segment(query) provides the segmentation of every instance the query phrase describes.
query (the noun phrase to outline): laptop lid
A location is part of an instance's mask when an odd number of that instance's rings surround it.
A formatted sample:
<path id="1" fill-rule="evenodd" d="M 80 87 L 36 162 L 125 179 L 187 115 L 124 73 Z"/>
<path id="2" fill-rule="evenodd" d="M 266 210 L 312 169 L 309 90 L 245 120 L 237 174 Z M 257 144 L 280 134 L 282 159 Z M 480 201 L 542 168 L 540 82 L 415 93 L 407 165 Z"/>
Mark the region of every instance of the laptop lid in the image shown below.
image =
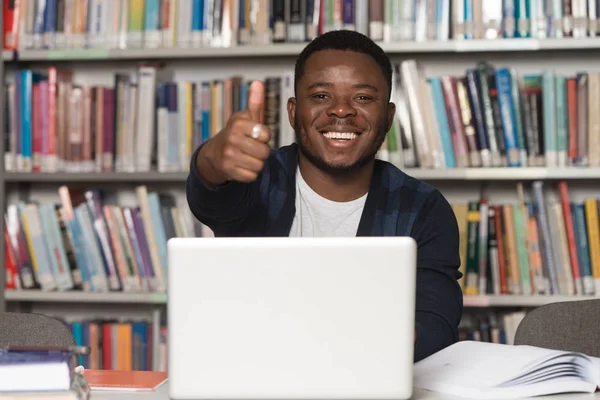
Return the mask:
<path id="1" fill-rule="evenodd" d="M 410 398 L 412 391 L 416 270 L 416 242 L 410 237 L 353 238 L 175 238 L 168 241 L 168 305 L 169 391 L 172 399 L 234 398 L 239 399 L 336 399 Z"/>

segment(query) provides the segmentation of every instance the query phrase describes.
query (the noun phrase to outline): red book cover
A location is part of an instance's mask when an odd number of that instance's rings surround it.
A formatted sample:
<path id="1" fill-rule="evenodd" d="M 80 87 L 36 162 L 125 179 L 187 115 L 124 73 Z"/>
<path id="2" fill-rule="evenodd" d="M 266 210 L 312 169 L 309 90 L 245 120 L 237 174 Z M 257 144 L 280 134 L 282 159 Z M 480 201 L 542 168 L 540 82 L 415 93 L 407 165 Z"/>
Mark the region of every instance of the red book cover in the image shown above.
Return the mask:
<path id="1" fill-rule="evenodd" d="M 42 125 L 41 108 L 40 83 L 34 81 L 32 88 L 32 125 L 31 123 L 32 131 L 32 164 L 34 172 L 40 172 L 41 170 L 42 137 Z"/>
<path id="2" fill-rule="evenodd" d="M 573 276 L 575 282 L 580 282 L 580 270 L 578 260 L 577 248 L 575 242 L 575 237 L 572 218 L 567 183 L 564 181 L 560 181 L 558 185 L 559 187 L 561 202 L 563 210 L 565 227 L 567 236 L 567 240 Z M 580 284 L 576 284 L 576 290 L 580 291 Z M 579 291 L 578 295 L 582 295 L 583 293 Z"/>
<path id="3" fill-rule="evenodd" d="M 104 368 L 112 368 L 112 345 L 111 347 L 112 339 L 112 324 L 108 323 L 102 326 L 103 330 L 102 335 L 102 364 Z"/>
<path id="4" fill-rule="evenodd" d="M 58 73 L 56 67 L 49 67 L 48 72 L 48 126 L 47 131 L 48 135 L 47 140 L 47 160 L 46 160 L 48 172 L 56 172 L 57 168 L 56 145 L 57 101 L 57 95 Z"/>
<path id="5" fill-rule="evenodd" d="M 4 0 L 3 5 L 3 48 L 6 50 L 18 50 L 19 25 L 19 4 L 20 0 Z"/>
<path id="6" fill-rule="evenodd" d="M 149 371 L 129 371 L 107 370 L 84 370 L 83 374 L 91 390 L 108 390 L 145 391 L 154 391 L 164 384 L 168 378 L 167 372 Z"/>
<path id="7" fill-rule="evenodd" d="M 577 144 L 577 84 L 575 78 L 567 78 L 567 99 L 568 121 L 568 149 L 569 159 L 572 163 L 577 160 L 578 149 Z"/>
<path id="8" fill-rule="evenodd" d="M 17 271 L 16 258 L 12 244 L 10 238 L 6 224 L 5 223 L 4 229 L 5 251 L 5 262 L 6 270 L 5 289 L 17 289 Z"/>

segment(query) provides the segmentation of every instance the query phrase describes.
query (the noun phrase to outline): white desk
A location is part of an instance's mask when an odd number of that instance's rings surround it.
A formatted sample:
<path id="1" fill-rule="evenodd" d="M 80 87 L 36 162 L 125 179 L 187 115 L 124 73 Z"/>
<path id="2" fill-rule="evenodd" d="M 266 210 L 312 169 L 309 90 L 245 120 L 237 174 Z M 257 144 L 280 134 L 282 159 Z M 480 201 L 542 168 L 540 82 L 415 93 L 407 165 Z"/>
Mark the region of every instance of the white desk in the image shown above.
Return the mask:
<path id="1" fill-rule="evenodd" d="M 111 392 L 103 391 L 93 391 L 90 400 L 169 400 L 168 382 L 157 391 L 150 393 Z M 551 396 L 537 397 L 536 400 L 600 400 L 600 392 L 593 394 L 570 394 Z M 416 390 L 411 400 L 464 400 L 464 398 L 450 396 L 438 393 Z"/>

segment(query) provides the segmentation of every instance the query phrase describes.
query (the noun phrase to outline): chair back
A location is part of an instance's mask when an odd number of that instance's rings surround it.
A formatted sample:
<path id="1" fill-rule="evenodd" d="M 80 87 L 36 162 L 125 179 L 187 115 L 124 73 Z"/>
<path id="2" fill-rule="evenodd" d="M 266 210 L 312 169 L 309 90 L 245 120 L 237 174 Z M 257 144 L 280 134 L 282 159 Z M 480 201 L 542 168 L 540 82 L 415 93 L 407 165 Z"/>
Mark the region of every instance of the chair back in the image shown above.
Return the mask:
<path id="1" fill-rule="evenodd" d="M 75 345 L 74 337 L 66 325 L 62 322 L 56 319 L 41 314 L 29 313 L 7 312 L 0 312 L 0 347 L 12 346 L 17 347 L 67 347 Z"/>
<path id="2" fill-rule="evenodd" d="M 553 303 L 539 307 L 526 314 L 517 328 L 514 341 L 514 345 L 529 345 L 558 350 L 580 352 L 595 357 L 600 357 L 600 299 L 571 301 Z"/>

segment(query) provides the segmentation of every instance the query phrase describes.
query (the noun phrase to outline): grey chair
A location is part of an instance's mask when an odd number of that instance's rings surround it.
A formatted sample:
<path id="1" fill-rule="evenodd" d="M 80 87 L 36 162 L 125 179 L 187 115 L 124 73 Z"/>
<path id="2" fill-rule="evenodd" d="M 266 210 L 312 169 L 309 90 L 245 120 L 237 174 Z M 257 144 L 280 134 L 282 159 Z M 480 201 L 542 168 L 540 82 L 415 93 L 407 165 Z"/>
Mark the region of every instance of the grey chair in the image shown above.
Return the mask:
<path id="1" fill-rule="evenodd" d="M 572 301 L 553 303 L 539 307 L 529 312 L 521 321 L 515 333 L 514 345 L 531 345 L 550 349 L 580 352 L 595 357 L 600 357 L 600 299 Z"/>
<path id="2" fill-rule="evenodd" d="M 75 345 L 75 341 L 73 335 L 65 324 L 58 320 L 41 314 L 27 313 L 4 312 L 0 314 L 0 347 L 12 346 L 17 347 L 66 347 Z"/>

